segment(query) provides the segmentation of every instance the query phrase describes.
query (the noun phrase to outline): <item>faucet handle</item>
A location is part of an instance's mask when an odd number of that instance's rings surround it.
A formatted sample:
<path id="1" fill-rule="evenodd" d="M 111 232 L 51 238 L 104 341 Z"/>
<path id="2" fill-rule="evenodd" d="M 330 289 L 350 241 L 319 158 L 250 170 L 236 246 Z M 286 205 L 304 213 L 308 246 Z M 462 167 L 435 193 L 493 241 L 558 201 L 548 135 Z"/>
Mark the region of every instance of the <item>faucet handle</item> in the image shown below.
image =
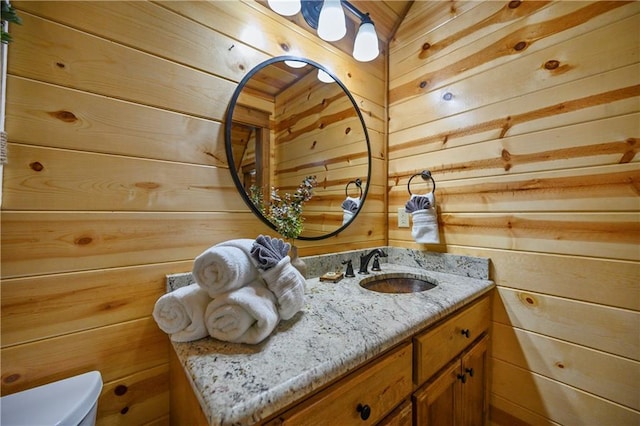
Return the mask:
<path id="1" fill-rule="evenodd" d="M 345 274 L 346 277 L 355 277 L 354 271 L 353 270 L 352 261 L 353 260 L 349 259 L 342 262 L 343 266 L 344 265 L 346 264 L 347 266 Z"/>
<path id="2" fill-rule="evenodd" d="M 373 263 L 371 270 L 374 271 L 381 271 L 379 260 L 379 255 L 375 255 Z"/>

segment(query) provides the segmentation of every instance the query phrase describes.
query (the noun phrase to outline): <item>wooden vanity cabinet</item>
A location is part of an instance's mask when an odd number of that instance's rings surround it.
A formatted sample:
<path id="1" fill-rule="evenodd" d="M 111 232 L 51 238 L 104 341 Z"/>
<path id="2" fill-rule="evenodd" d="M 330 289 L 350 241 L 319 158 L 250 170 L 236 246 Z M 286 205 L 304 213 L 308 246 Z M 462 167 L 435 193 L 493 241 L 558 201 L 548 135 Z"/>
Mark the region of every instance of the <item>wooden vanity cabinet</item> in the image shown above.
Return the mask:
<path id="1" fill-rule="evenodd" d="M 264 426 L 293 425 L 325 425 L 330 424 L 367 426 L 452 425 L 482 426 L 487 423 L 487 396 L 486 392 L 488 331 L 490 319 L 490 299 L 486 296 L 385 353 L 313 395 L 281 413 L 261 423 Z M 200 406 L 192 392 L 185 392 L 184 398 L 190 399 L 191 404 L 172 399 L 171 424 L 207 424 L 203 413 L 197 409 L 188 409 Z M 171 369 L 175 371 L 176 380 L 171 382 L 173 396 L 181 382 L 184 388 L 190 387 L 175 355 L 175 362 Z"/>

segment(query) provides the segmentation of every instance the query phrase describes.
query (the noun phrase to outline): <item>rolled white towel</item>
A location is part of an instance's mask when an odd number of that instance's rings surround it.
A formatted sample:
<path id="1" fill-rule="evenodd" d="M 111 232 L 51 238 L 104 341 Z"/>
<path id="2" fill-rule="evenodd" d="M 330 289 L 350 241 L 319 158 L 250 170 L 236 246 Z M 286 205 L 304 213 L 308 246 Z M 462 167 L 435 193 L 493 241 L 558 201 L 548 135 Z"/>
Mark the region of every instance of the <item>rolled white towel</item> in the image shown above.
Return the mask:
<path id="1" fill-rule="evenodd" d="M 431 243 L 438 244 L 440 241 L 437 214 L 433 193 L 431 193 L 426 195 L 430 202 L 429 208 L 415 211 L 412 214 L 412 236 L 415 241 L 419 243 Z"/>
<path id="2" fill-rule="evenodd" d="M 259 279 L 243 287 L 217 296 L 208 305 L 204 315 L 206 327 L 209 335 L 220 340 L 237 343 L 257 344 L 269 336 L 278 323 L 279 319 L 274 296 Z"/>
<path id="3" fill-rule="evenodd" d="M 156 301 L 152 315 L 161 330 L 171 336 L 171 340 L 178 342 L 186 342 L 196 340 L 207 336 L 208 333 L 204 323 L 204 313 L 207 306 L 211 300 L 206 291 L 196 284 L 192 284 L 187 286 L 179 288 L 162 296 Z"/>
<path id="4" fill-rule="evenodd" d="M 258 271 L 251 257 L 250 253 L 254 240 L 250 239 L 236 239 L 221 243 L 209 248 L 195 258 L 192 272 L 195 282 L 206 290 L 211 298 L 215 296 L 241 287 L 255 280 L 258 276 Z"/>
<path id="5" fill-rule="evenodd" d="M 270 291 L 274 294 L 277 300 L 278 312 L 280 316 L 283 320 L 287 320 L 293 317 L 304 305 L 304 293 L 306 284 L 306 280 L 298 270 L 292 266 L 289 256 L 285 256 L 276 266 L 265 271 L 260 271 L 261 275 Z"/>

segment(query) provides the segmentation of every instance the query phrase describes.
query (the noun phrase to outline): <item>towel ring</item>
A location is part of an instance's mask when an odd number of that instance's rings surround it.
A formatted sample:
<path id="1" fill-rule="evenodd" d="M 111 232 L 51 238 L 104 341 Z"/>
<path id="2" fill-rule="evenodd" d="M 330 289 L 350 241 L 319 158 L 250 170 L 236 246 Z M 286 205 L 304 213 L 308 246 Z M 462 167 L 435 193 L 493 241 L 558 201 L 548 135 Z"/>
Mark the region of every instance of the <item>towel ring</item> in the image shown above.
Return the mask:
<path id="1" fill-rule="evenodd" d="M 348 183 L 345 188 L 345 193 L 346 197 L 349 197 L 348 191 L 349 185 L 354 184 L 359 188 L 360 194 L 359 199 L 362 199 L 363 192 L 362 187 L 362 181 L 359 179 L 361 178 L 358 178 L 354 180 L 349 182 Z"/>
<path id="2" fill-rule="evenodd" d="M 430 179 L 432 183 L 433 187 L 432 191 L 430 192 L 435 192 L 436 186 L 435 180 L 433 178 L 430 171 L 426 170 L 425 170 L 420 173 L 417 173 L 411 176 L 408 182 L 407 187 L 407 188 L 409 195 L 413 195 L 411 191 L 410 186 L 412 179 L 416 177 L 417 176 L 421 176 L 423 180 L 427 180 Z"/>

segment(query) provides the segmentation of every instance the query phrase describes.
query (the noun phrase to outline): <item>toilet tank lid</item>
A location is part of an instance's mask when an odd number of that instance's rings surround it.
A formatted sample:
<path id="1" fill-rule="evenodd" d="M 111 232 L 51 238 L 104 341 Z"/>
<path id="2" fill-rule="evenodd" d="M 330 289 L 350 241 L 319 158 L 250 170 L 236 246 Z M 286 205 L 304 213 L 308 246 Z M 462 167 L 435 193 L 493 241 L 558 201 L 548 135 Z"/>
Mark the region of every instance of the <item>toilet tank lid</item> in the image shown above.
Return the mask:
<path id="1" fill-rule="evenodd" d="M 93 371 L 2 397 L 0 401 L 1 425 L 56 425 L 79 424 L 97 401 L 102 388 L 102 379 L 99 371 Z"/>

